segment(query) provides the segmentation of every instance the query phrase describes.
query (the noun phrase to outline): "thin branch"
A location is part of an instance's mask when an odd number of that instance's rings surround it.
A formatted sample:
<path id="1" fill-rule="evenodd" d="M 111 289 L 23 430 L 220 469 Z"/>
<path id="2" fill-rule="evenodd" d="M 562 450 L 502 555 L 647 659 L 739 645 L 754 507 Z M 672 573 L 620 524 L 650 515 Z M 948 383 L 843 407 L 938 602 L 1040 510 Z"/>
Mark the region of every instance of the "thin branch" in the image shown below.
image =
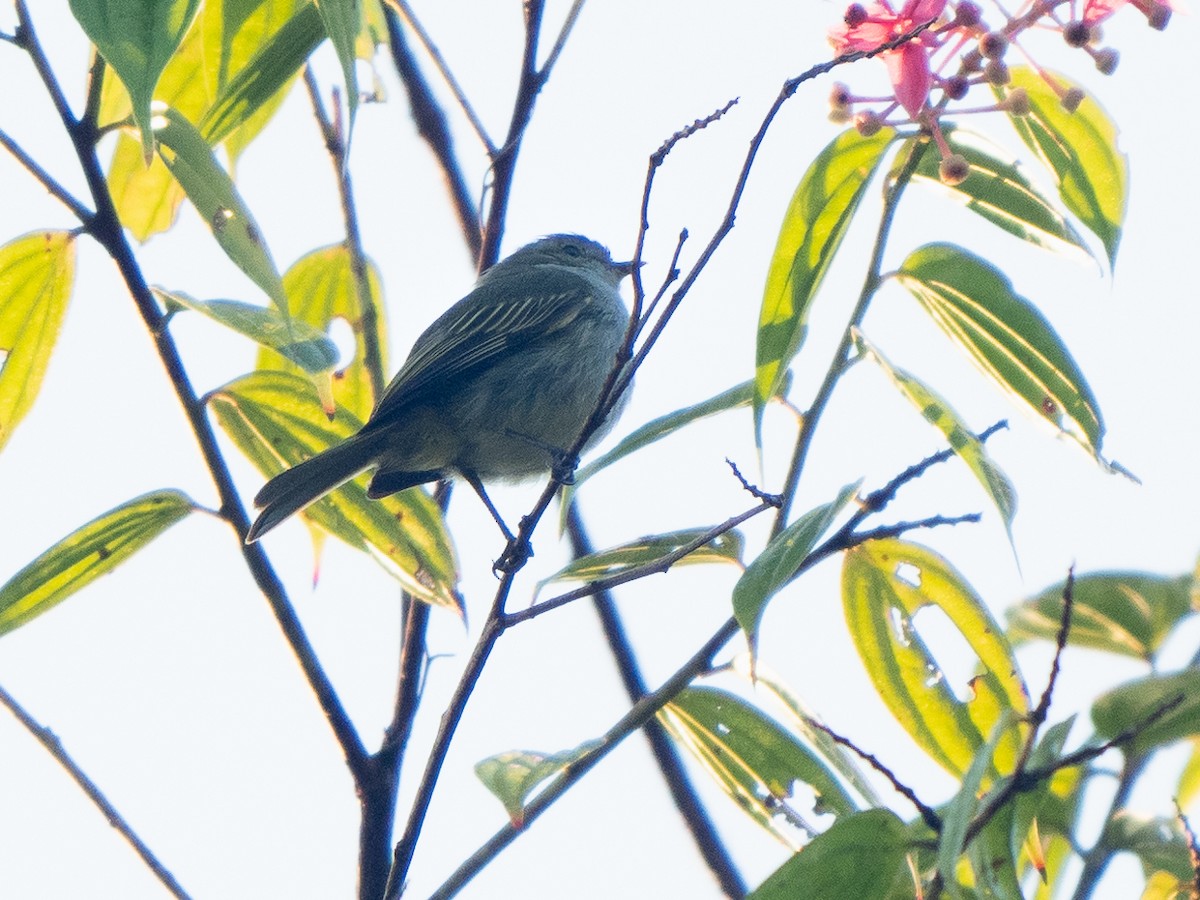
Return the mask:
<path id="1" fill-rule="evenodd" d="M 73 760 L 55 734 L 35 720 L 4 688 L 0 687 L 0 701 L 66 771 L 84 793 L 101 812 L 109 823 L 132 847 L 137 854 L 169 893 L 180 900 L 190 900 L 189 896 L 172 875 L 95 784 Z"/>
<path id="2" fill-rule="evenodd" d="M 591 582 L 583 586 L 532 605 L 526 609 L 506 614 L 501 624 L 504 630 L 534 618 L 584 597 L 595 596 L 614 587 L 655 574 L 665 573 L 675 564 L 691 553 L 747 520 L 775 507 L 774 503 L 764 502 L 726 520 L 668 554 L 658 559 Z"/>
<path id="3" fill-rule="evenodd" d="M 0 129 L 0 144 L 56 199 L 65 205 L 70 211 L 87 228 L 95 213 L 88 209 L 58 182 L 11 138 L 6 132 Z"/>
<path id="4" fill-rule="evenodd" d="M 481 247 L 481 228 L 476 200 L 468 186 L 462 167 L 455 153 L 453 136 L 444 113 L 419 67 L 406 40 L 400 17 L 392 7 L 385 7 L 389 38 L 389 47 L 394 64 L 408 95 L 411 114 L 419 135 L 429 147 L 446 180 L 447 189 L 458 219 L 463 238 L 473 263 L 479 259 Z"/>
<path id="5" fill-rule="evenodd" d="M 177 347 L 166 326 L 167 321 L 145 281 L 119 221 L 95 148 L 92 128 L 73 117 L 34 30 L 24 0 L 17 0 L 21 46 L 29 53 L 71 139 L 97 210 L 88 230 L 116 264 L 149 333 L 194 434 L 221 501 L 219 513 L 234 528 L 244 560 L 259 588 L 263 593 L 331 727 L 352 772 L 358 771 L 368 755 L 302 627 L 283 586 L 259 544 L 246 544 L 244 539 L 250 524 L 202 404 L 190 382 Z"/>
<path id="6" fill-rule="evenodd" d="M 928 827 L 937 834 L 941 832 L 942 822 L 935 810 L 920 800 L 916 793 L 899 779 L 890 768 L 885 765 L 874 755 L 858 747 L 854 742 L 834 731 L 825 724 L 805 715 L 804 719 L 809 726 L 824 733 L 834 741 L 850 750 L 862 759 L 888 781 L 896 792 L 900 793 L 912 804 Z"/>
<path id="7" fill-rule="evenodd" d="M 370 378 L 373 403 L 378 403 L 384 392 L 386 379 L 382 357 L 377 310 L 371 294 L 368 267 L 360 232 L 343 131 L 328 116 L 320 94 L 320 89 L 310 65 L 305 64 L 304 79 L 315 117 L 333 166 L 342 208 L 351 273 L 354 283 L 363 343 L 363 362 Z"/>
<path id="8" fill-rule="evenodd" d="M 582 10 L 585 0 L 575 0 L 565 18 L 557 38 L 550 52 L 541 67 L 541 74 L 544 82 L 548 78 L 559 58 Z"/>
<path id="9" fill-rule="evenodd" d="M 647 721 L 642 730 L 672 798 L 701 855 L 726 896 L 741 899 L 747 892 L 747 887 L 727 849 L 724 845 L 690 780 L 675 747 L 661 723 L 655 718 Z M 614 599 L 609 591 L 603 589 L 592 598 L 606 639 L 631 704 L 638 702 L 649 692 Z M 587 556 L 595 552 L 584 526 L 576 504 L 572 503 L 568 511 L 567 529 L 575 559 Z"/>
<path id="10" fill-rule="evenodd" d="M 442 78 L 453 94 L 458 104 L 490 157 L 494 159 L 497 149 L 488 135 L 485 127 L 467 98 L 465 92 L 457 81 L 437 46 L 416 17 L 406 0 L 385 0 L 388 6 L 394 9 L 418 38 L 426 52 L 437 68 Z"/>

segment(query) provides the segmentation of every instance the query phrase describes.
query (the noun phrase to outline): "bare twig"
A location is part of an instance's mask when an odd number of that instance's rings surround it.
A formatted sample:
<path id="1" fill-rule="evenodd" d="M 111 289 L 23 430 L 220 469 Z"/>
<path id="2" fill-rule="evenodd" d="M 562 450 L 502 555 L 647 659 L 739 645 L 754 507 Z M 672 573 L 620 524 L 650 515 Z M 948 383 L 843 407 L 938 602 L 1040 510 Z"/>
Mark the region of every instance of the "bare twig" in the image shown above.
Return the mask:
<path id="1" fill-rule="evenodd" d="M 897 792 L 903 796 L 913 805 L 929 828 L 939 834 L 943 823 L 935 810 L 920 800 L 916 793 L 899 779 L 890 768 L 885 765 L 874 755 L 858 747 L 854 742 L 834 731 L 824 724 L 806 715 L 804 719 L 809 726 L 824 733 L 837 743 L 852 751 L 885 778 Z"/>
<path id="2" fill-rule="evenodd" d="M 4 131 L 0 129 L 0 144 L 56 199 L 65 205 L 70 211 L 86 228 L 95 214 L 82 204 L 27 153 Z"/>
<path id="3" fill-rule="evenodd" d="M 557 61 L 560 56 L 582 10 L 585 0 L 575 0 L 565 18 L 555 42 L 541 67 L 541 73 L 544 80 L 548 78 Z"/>
<path id="4" fill-rule="evenodd" d="M 305 65 L 304 79 L 316 120 L 332 163 L 342 207 L 347 247 L 358 306 L 358 318 L 363 341 L 363 361 L 370 379 L 373 403 L 377 403 L 382 396 L 386 383 L 376 306 L 371 295 L 368 267 L 360 232 L 352 183 L 346 153 L 345 136 L 327 114 L 311 65 Z"/>
<path id="5" fill-rule="evenodd" d="M 95 784 L 72 759 L 54 733 L 36 721 L 6 690 L 0 687 L 0 701 L 63 768 L 104 816 L 111 826 L 125 839 L 168 892 L 180 900 L 189 900 L 189 896 L 174 877 L 135 832 L 124 818 Z"/>

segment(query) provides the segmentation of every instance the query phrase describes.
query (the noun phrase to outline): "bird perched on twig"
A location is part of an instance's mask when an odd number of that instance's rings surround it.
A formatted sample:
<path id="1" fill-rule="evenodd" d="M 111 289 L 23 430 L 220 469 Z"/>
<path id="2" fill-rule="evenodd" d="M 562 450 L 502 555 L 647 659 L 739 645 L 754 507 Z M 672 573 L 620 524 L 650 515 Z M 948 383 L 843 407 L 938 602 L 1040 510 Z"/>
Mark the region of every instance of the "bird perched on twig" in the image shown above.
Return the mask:
<path id="1" fill-rule="evenodd" d="M 430 481 L 459 474 L 472 485 L 511 541 L 512 537 L 480 483 L 492 479 L 520 479 L 553 470 L 558 480 L 568 480 L 576 462 L 567 455 L 596 407 L 626 331 L 628 314 L 619 294 L 619 283 L 632 272 L 632 263 L 614 263 L 606 247 L 581 236 L 560 233 L 524 246 L 483 274 L 469 294 L 452 306 L 418 337 L 408 357 L 383 394 L 365 425 L 353 436 L 271 479 L 256 496 L 255 505 L 263 509 L 245 539 L 251 543 L 294 514 L 361 472 L 375 468 L 367 493 L 373 500 Z M 596 441 L 614 424 L 619 407 L 589 439 Z"/>

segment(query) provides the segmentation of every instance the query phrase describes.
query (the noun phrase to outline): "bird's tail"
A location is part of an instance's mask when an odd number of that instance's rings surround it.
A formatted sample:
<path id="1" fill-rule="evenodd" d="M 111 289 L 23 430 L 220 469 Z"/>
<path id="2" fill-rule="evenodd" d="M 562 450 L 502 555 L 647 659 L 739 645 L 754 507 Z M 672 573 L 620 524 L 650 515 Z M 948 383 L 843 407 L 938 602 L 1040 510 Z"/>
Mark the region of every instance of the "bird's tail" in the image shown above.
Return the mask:
<path id="1" fill-rule="evenodd" d="M 361 432 L 276 476 L 266 483 L 253 501 L 262 511 L 249 530 L 245 542 L 252 543 L 286 519 L 322 497 L 370 466 L 378 442 L 374 434 Z"/>

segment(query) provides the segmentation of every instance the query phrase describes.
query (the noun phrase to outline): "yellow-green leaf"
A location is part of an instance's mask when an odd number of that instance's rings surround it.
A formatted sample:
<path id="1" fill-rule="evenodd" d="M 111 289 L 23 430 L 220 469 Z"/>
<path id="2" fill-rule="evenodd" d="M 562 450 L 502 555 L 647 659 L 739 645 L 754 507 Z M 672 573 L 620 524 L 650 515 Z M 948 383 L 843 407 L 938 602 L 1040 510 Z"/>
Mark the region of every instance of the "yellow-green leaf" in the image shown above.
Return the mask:
<path id="1" fill-rule="evenodd" d="M 766 830 L 794 849 L 796 830 L 780 812 L 779 803 L 792 798 L 796 781 L 806 785 L 814 791 L 813 813 L 842 816 L 855 812 L 858 808 L 823 760 L 810 748 L 760 710 L 727 691 L 709 687 L 685 688 L 657 714 L 674 739 L 695 756 L 731 800 Z"/>
<path id="2" fill-rule="evenodd" d="M 457 593 L 457 561 L 439 508 L 422 488 L 413 488 L 376 501 L 366 498 L 366 476 L 359 476 L 308 507 L 301 515 L 351 546 L 371 554 L 414 595 L 429 602 L 461 610 L 461 599 Z M 327 418 L 309 380 L 284 372 L 258 371 L 228 384 L 210 394 L 209 402 L 219 424 L 262 473 L 269 477 L 310 457 L 356 432 L 363 423 L 342 406 L 331 420 Z"/>
<path id="3" fill-rule="evenodd" d="M 992 461 L 983 444 L 965 424 L 957 413 L 941 396 L 905 370 L 893 366 L 880 351 L 859 334 L 856 338 L 860 352 L 874 360 L 899 390 L 921 413 L 923 417 L 943 434 L 951 448 L 964 462 L 986 491 L 999 512 L 1011 542 L 1011 528 L 1016 509 L 1016 495 L 1010 481 L 1000 468 Z"/>
<path id="4" fill-rule="evenodd" d="M 164 69 L 181 42 L 199 6 L 199 0 L 70 0 L 71 11 L 85 32 L 124 84 L 132 101 L 133 116 L 142 134 L 143 159 L 148 163 L 153 156 L 154 136 L 151 121 L 151 104 L 158 81 Z"/>
<path id="5" fill-rule="evenodd" d="M 661 560 L 700 539 L 712 529 L 706 528 L 695 528 L 665 534 L 648 536 L 577 559 L 539 583 L 539 589 L 550 583 L 565 581 L 592 582 L 611 577 Z M 721 534 L 671 564 L 677 566 L 719 562 L 739 565 L 744 540 L 740 532 L 733 530 Z"/>
<path id="6" fill-rule="evenodd" d="M 70 233 L 48 231 L 28 234 L 0 247 L 0 445 L 1 449 L 35 401 L 57 338 L 73 286 L 76 243 Z"/>
<path id="7" fill-rule="evenodd" d="M 340 319 L 350 326 L 354 339 L 354 353 L 352 361 L 338 373 L 333 385 L 333 395 L 337 405 L 345 407 L 364 421 L 375 406 L 371 376 L 366 363 L 367 323 L 373 319 L 384 377 L 388 374 L 386 353 L 387 341 L 386 314 L 380 278 L 376 266 L 368 261 L 366 277 L 372 316 L 365 315 L 361 308 L 350 252 L 343 243 L 313 250 L 293 264 L 282 278 L 289 301 L 289 310 L 293 318 L 327 334 L 334 319 Z M 293 371 L 292 364 L 265 348 L 259 355 L 256 364 L 259 369 Z"/>
<path id="8" fill-rule="evenodd" d="M 144 242 L 154 235 L 169 230 L 186 195 L 161 158 L 156 156 L 149 166 L 145 165 L 140 145 L 132 138 L 123 133 L 119 135 L 107 177 L 111 195 L 122 225 L 128 229 L 138 241 Z"/>
<path id="9" fill-rule="evenodd" d="M 913 294 L 937 325 L 963 347 L 986 374 L 1048 421 L 1072 436 L 1098 458 L 1105 429 L 1097 403 L 1079 368 L 1050 324 L 1029 301 L 1015 293 L 1008 278 L 985 260 L 951 244 L 929 244 L 911 253 L 895 276 Z"/>
<path id="10" fill-rule="evenodd" d="M 356 64 L 357 56 L 356 47 L 362 24 L 362 18 L 358 0 L 315 0 L 326 33 L 330 38 L 342 67 L 348 113 L 347 143 L 353 130 L 359 98 Z"/>
<path id="11" fill-rule="evenodd" d="M 1012 67 L 1008 86 L 995 89 L 999 97 L 1018 89 L 1026 90 L 1031 111 L 1026 115 L 1009 114 L 1010 119 L 1022 139 L 1043 161 L 1056 178 L 1060 195 L 1068 209 L 1102 241 L 1110 263 L 1114 264 L 1127 206 L 1128 192 L 1128 168 L 1125 156 L 1117 150 L 1117 127 L 1095 100 L 1086 97 L 1073 113 L 1063 107 L 1058 90 L 1051 88 L 1046 79 L 1052 78 L 1059 90 L 1080 89 L 1069 80 L 1056 72 L 1041 73 L 1029 67 Z"/>
<path id="12" fill-rule="evenodd" d="M 851 128 L 839 135 L 816 158 L 805 173 L 787 208 L 767 276 L 758 327 L 754 403 L 756 438 L 761 443 L 761 420 L 767 401 L 776 395 L 791 361 L 801 347 L 806 333 L 808 317 L 815 295 L 843 239 L 868 184 L 896 134 L 892 128 L 884 128 L 868 138 Z"/>
<path id="13" fill-rule="evenodd" d="M 274 308 L 258 306 L 233 300 L 197 300 L 184 293 L 152 288 L 154 292 L 168 308 L 184 308 L 203 314 L 265 347 L 275 350 L 310 376 L 330 372 L 338 359 L 337 348 L 326 334 L 303 322 L 287 320 Z"/>
<path id="14" fill-rule="evenodd" d="M 162 490 L 146 494 L 116 508 L 93 520 L 45 551 L 0 588 L 0 634 L 7 633 L 43 613 L 95 579 L 111 571 L 168 528 L 188 515 L 195 507 L 191 499 L 179 491 Z"/>
<path id="15" fill-rule="evenodd" d="M 575 749 L 551 755 L 532 751 L 508 751 L 485 759 L 476 764 L 475 769 L 478 778 L 503 804 L 514 825 L 519 827 L 523 824 L 525 804 L 533 793 L 546 781 L 558 775 L 571 764 L 599 746 L 599 742 L 589 742 Z"/>
<path id="16" fill-rule="evenodd" d="M 925 547 L 893 539 L 867 542 L 845 553 L 842 583 L 844 608 L 850 633 L 868 674 L 891 713 L 927 754 L 953 774 L 962 777 L 1003 714 L 1028 712 L 1027 693 L 1008 642 L 984 604 L 949 563 Z M 926 608 L 939 608 L 977 656 L 981 672 L 967 685 L 948 685 L 935 652 L 926 644 L 915 616 Z M 996 750 L 998 772 L 1005 773 L 1017 753 L 1017 734 L 1010 729 Z M 974 696 L 965 703 L 955 693 L 969 688 Z"/>
<path id="17" fill-rule="evenodd" d="M 201 216 L 208 224 L 218 243 L 233 262 L 261 288 L 286 317 L 288 311 L 286 293 L 261 231 L 227 173 L 218 163 L 208 145 L 194 126 L 172 109 L 156 117 L 156 133 L 161 143 L 160 152 L 170 171 L 178 181 Z"/>

